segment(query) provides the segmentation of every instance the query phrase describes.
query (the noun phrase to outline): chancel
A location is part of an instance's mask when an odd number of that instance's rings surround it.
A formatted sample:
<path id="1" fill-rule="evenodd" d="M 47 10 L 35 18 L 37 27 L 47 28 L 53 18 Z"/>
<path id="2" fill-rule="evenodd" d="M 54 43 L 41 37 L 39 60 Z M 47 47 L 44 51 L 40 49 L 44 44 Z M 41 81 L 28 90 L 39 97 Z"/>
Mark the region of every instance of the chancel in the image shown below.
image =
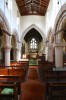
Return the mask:
<path id="1" fill-rule="evenodd" d="M 66 0 L 0 0 L 0 100 L 66 100 Z"/>

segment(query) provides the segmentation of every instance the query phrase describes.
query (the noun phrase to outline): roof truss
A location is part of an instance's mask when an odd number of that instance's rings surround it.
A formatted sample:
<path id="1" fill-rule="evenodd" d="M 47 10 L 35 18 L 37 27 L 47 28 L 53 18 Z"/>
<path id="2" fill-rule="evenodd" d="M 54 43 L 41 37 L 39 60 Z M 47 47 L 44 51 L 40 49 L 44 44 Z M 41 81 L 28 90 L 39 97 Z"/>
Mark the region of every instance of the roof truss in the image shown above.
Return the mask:
<path id="1" fill-rule="evenodd" d="M 21 16 L 24 15 L 31 15 L 29 14 L 35 15 L 35 14 L 44 16 L 47 10 L 48 5 L 50 0 L 16 0 L 17 5 L 20 12 Z"/>

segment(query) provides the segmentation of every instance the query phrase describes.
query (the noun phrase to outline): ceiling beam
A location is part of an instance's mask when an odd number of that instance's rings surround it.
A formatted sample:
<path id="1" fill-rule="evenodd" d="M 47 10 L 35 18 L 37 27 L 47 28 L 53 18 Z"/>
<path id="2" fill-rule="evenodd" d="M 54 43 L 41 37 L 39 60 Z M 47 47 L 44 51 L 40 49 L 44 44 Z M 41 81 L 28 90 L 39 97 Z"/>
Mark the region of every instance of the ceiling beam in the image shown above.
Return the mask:
<path id="1" fill-rule="evenodd" d="M 16 2 L 21 15 L 24 15 L 22 14 L 26 15 L 30 14 L 31 11 L 33 15 L 34 14 L 35 16 L 35 13 L 41 15 L 39 14 L 43 15 L 41 14 L 45 15 L 48 5 L 50 0 L 15 0 Z"/>

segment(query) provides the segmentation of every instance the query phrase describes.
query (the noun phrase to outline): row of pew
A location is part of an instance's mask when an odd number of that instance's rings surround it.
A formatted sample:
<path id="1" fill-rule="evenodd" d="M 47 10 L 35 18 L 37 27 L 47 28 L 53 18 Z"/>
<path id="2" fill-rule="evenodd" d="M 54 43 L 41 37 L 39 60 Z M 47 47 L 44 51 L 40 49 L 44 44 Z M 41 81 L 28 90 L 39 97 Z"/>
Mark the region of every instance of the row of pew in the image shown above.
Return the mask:
<path id="1" fill-rule="evenodd" d="M 11 62 L 11 65 L 9 66 L 0 66 L 0 100 L 20 100 L 21 94 L 22 96 L 21 83 L 24 82 L 26 79 L 27 74 L 29 67 L 29 62 Z M 6 91 L 6 93 L 3 93 L 3 91 Z"/>
<path id="2" fill-rule="evenodd" d="M 53 69 L 51 68 L 55 68 L 55 64 L 47 61 L 42 62 L 41 60 L 39 61 L 38 62 L 38 69 L 41 82 L 42 81 L 44 81 L 44 71 L 51 70 Z"/>
<path id="3" fill-rule="evenodd" d="M 63 67 L 61 71 L 61 68 L 59 68 L 57 69 L 54 64 L 55 63 L 45 62 L 43 63 L 39 62 L 38 68 L 40 79 L 45 85 L 46 83 L 46 100 L 66 100 L 66 70 L 64 70 L 64 69 Z"/>

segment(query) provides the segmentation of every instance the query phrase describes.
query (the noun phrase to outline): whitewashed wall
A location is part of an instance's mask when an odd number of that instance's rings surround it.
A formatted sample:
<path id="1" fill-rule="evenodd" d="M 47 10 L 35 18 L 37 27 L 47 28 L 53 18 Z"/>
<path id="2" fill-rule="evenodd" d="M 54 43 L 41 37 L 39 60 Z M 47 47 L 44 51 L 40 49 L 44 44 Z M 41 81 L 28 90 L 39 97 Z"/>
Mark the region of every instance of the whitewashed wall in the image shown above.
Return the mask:
<path id="1" fill-rule="evenodd" d="M 15 0 L 11 0 L 8 0 L 9 4 L 9 9 L 6 5 L 5 0 L 0 0 L 0 8 L 4 13 L 7 19 L 11 29 L 11 31 L 14 29 L 16 29 L 18 33 L 20 32 L 19 28 L 20 30 L 19 26 L 20 28 L 20 22 L 18 26 L 17 21 L 17 10 L 18 10 Z M 11 2 L 11 1 L 12 1 L 12 5 Z"/>
<path id="2" fill-rule="evenodd" d="M 43 28 L 45 28 L 44 25 L 44 16 L 31 15 L 28 16 L 22 16 L 21 19 L 21 33 L 23 33 L 26 29 L 27 28 L 31 25 L 34 24 L 41 30 L 43 31 L 43 34 L 45 29 Z"/>
<path id="3" fill-rule="evenodd" d="M 50 2 L 45 16 L 46 23 L 46 27 L 45 32 L 47 36 L 47 33 L 50 27 L 54 28 L 54 24 L 56 19 L 56 17 L 61 7 L 65 2 L 66 4 L 66 0 L 50 0 Z M 59 5 L 58 3 L 59 1 Z M 62 11 L 62 10 L 61 9 L 61 11 Z"/>
<path id="4" fill-rule="evenodd" d="M 47 11 L 45 16 L 39 16 L 35 15 L 31 16 L 33 15 L 25 16 L 21 16 L 20 18 L 20 22 L 21 23 L 17 24 L 17 10 L 18 10 L 15 0 L 9 0 L 7 1 L 12 1 L 12 9 L 7 9 L 7 7 L 5 5 L 5 0 L 0 0 L 0 9 L 2 9 L 2 10 L 5 14 L 5 15 L 7 18 L 11 28 L 11 30 L 16 29 L 18 33 L 24 34 L 23 33 L 26 29 L 27 28 L 31 25 L 34 24 L 38 27 L 39 27 L 40 31 L 41 29 L 43 33 L 47 35 L 45 36 L 47 36 L 48 31 L 50 27 L 54 28 L 54 25 L 56 17 L 61 6 L 65 3 L 66 3 L 66 0 L 51 0 L 50 1 Z M 58 2 L 59 1 L 59 5 Z"/>
<path id="5" fill-rule="evenodd" d="M 35 15 L 31 16 L 33 15 L 27 16 L 22 16 L 21 19 L 21 26 L 20 30 L 21 28 L 20 32 L 23 33 L 26 29 L 28 27 L 33 24 L 34 24 L 42 30 L 45 35 L 46 33 L 46 37 L 48 32 L 48 31 L 50 27 L 54 28 L 54 25 L 56 17 L 59 11 L 59 10 L 64 3 L 66 3 L 66 0 L 54 0 L 50 0 L 50 2 L 45 16 L 33 16 Z M 59 5 L 58 2 L 59 1 Z"/>

